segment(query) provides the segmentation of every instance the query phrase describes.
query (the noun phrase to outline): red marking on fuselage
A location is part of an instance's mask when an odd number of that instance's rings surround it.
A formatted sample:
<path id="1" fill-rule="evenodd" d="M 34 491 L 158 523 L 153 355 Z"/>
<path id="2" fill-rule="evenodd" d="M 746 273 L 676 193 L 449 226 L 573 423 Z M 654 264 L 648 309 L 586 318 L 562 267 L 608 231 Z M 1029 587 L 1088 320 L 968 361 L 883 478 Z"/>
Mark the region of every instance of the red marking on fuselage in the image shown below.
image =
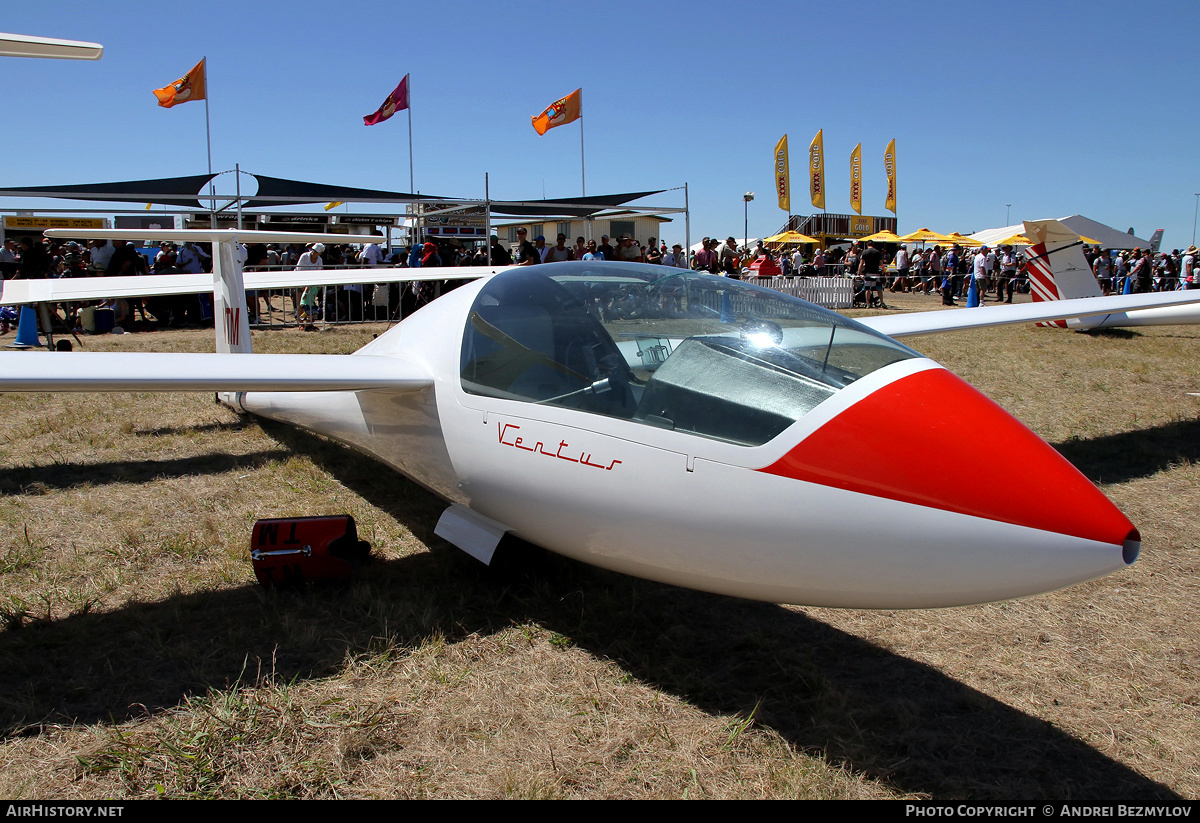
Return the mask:
<path id="1" fill-rule="evenodd" d="M 569 462 L 585 465 L 609 471 L 616 465 L 624 461 L 617 459 L 611 460 L 608 464 L 592 462 L 592 454 L 581 451 L 578 458 L 570 457 L 571 451 L 565 457 L 562 452 L 571 445 L 565 439 L 561 439 L 555 451 L 546 451 L 544 441 L 538 440 L 533 447 L 524 445 L 524 437 L 514 434 L 521 429 L 521 425 L 497 421 L 498 441 L 500 445 L 537 453 Z"/>
<path id="2" fill-rule="evenodd" d="M 760 471 L 883 498 L 1120 545 L 1134 529 L 1131 523 L 1087 478 L 1046 443 L 986 397 L 945 369 L 929 369 L 898 379 L 861 400 L 813 432 L 780 459 Z M 903 420 L 902 435 L 890 424 Z"/>

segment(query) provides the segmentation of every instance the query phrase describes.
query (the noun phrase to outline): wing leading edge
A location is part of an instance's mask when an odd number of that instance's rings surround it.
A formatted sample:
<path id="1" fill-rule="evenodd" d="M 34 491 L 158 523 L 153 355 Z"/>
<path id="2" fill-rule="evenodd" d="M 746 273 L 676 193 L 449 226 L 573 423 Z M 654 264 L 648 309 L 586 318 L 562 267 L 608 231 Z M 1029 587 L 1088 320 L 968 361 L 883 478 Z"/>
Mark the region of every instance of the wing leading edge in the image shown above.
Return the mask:
<path id="1" fill-rule="evenodd" d="M 891 337 L 898 337 L 963 330 L 1002 325 L 1094 316 L 1127 311 L 1200 302 L 1200 291 L 1181 291 L 1100 297 L 954 310 L 940 310 L 858 318 L 858 322 Z"/>
<path id="2" fill-rule="evenodd" d="M 417 390 L 430 386 L 433 380 L 427 369 L 419 364 L 392 356 L 350 355 L 206 353 L 52 353 L 23 352 L 0 355 L 0 392 L 218 391 L 223 392 L 268 391 L 298 392 L 302 391 Z"/>

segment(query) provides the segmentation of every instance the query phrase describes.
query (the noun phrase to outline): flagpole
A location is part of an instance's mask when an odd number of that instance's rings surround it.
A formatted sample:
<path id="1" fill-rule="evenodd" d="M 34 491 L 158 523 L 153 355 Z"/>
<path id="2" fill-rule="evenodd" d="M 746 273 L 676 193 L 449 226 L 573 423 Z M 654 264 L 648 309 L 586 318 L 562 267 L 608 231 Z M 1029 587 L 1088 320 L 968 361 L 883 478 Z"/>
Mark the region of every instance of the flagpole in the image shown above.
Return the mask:
<path id="1" fill-rule="evenodd" d="M 685 192 L 685 242 L 684 253 L 687 264 L 685 267 L 690 269 L 691 262 L 689 258 L 690 253 L 690 209 L 688 183 L 685 182 L 684 190 Z"/>
<path id="2" fill-rule="evenodd" d="M 415 193 L 413 154 L 411 103 L 412 97 L 410 75 L 407 73 L 405 79 L 409 81 L 406 85 L 408 120 L 408 128 L 410 148 L 410 193 Z"/>
<path id="3" fill-rule="evenodd" d="M 408 118 L 409 151 L 410 161 L 410 194 L 415 194 L 412 127 L 412 95 L 410 74 L 406 74 L 405 78 L 406 102 L 406 107 Z M 419 242 L 419 222 L 416 215 L 415 202 L 412 229 L 412 236 L 410 236 L 410 246 L 414 243 Z"/>
<path id="4" fill-rule="evenodd" d="M 584 152 L 584 132 L 583 127 L 584 121 L 582 117 L 582 96 L 580 96 L 580 118 L 579 116 L 580 128 L 581 162 L 581 190 L 582 196 L 586 197 L 585 155 Z M 587 240 L 594 239 L 594 217 L 589 215 L 585 220 Z"/>
<path id="5" fill-rule="evenodd" d="M 211 135 L 209 105 L 209 84 L 207 74 L 207 60 L 206 55 L 202 60 L 204 67 L 204 96 L 206 115 L 206 133 L 210 199 L 210 228 L 216 229 L 217 225 L 215 207 L 215 190 L 212 180 Z"/>

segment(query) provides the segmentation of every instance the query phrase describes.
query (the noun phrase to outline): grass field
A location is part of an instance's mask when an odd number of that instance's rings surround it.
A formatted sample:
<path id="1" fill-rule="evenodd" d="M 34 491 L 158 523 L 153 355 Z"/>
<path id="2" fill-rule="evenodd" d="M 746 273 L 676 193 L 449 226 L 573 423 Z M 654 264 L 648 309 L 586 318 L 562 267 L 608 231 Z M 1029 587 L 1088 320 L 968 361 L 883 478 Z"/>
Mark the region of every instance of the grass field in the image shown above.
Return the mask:
<path id="1" fill-rule="evenodd" d="M 530 549 L 489 570 L 432 534 L 442 504 L 419 487 L 336 443 L 236 414 L 207 395 L 0 395 L 0 796 L 11 798 L 270 797 L 784 797 L 981 799 L 1192 798 L 1200 797 L 1200 644 L 1192 620 L 1200 611 L 1200 419 L 1200 326 L 1094 334 L 1021 326 L 908 340 L 1007 407 L 1096 481 L 1141 530 L 1145 550 L 1132 568 L 1093 583 L 1026 600 L 942 611 L 868 612 L 783 607 L 687 591 L 605 572 Z M 352 513 L 377 558 L 353 586 L 289 593 L 258 588 L 248 561 L 249 528 L 260 517 Z M 254 333 L 260 351 L 353 351 L 381 328 L 305 333 L 293 330 Z M 212 350 L 211 331 L 84 339 L 88 350 Z M 960 435 L 983 450 L 1006 448 L 987 432 L 965 428 Z M 1022 489 L 993 488 L 980 476 L 980 494 L 1020 497 Z M 903 308 L 934 308 L 935 298 L 895 297 Z M 905 437 L 905 420 L 880 421 L 895 437 Z"/>

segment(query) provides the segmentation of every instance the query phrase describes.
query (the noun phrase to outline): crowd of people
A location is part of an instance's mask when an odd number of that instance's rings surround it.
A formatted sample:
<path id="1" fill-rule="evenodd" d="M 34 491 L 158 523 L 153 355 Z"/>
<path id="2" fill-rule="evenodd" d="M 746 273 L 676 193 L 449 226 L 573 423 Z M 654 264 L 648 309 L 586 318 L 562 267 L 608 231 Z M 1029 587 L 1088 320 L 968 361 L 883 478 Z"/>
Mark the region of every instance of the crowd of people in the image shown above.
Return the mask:
<path id="1" fill-rule="evenodd" d="M 602 235 L 599 241 L 558 234 L 553 245 L 540 235 L 530 241 L 524 228 L 519 228 L 517 242 L 509 247 L 492 234 L 489 246 L 465 247 L 457 243 L 428 241 L 385 251 L 373 237 L 383 238 L 378 229 L 368 244 L 253 244 L 244 248 L 246 271 L 335 269 L 352 266 L 430 267 L 531 265 L 568 260 L 611 260 L 655 264 L 735 277 L 844 275 L 855 279 L 856 303 L 884 306 L 884 292 L 939 294 L 946 305 L 957 305 L 975 285 L 980 301 L 1012 302 L 1014 291 L 1028 291 L 1025 253 L 1013 245 L 970 247 L 954 244 L 915 248 L 862 241 L 828 249 L 777 251 L 766 248 L 760 240 L 752 249 L 730 236 L 724 242 L 706 236 L 693 254 L 651 236 L 643 246 L 635 237 Z M 121 240 L 68 241 L 27 236 L 5 241 L 0 252 L 0 273 L 5 279 L 193 273 L 212 271 L 212 244 L 163 242 L 152 254 Z M 405 287 L 398 283 L 299 288 L 282 294 L 302 328 L 312 328 L 317 320 L 389 319 L 404 316 L 455 285 L 457 281 L 421 281 Z M 1141 249 L 1114 250 L 1084 244 L 1083 252 L 1104 293 L 1200 288 L 1200 257 L 1195 246 L 1160 254 Z M 116 311 L 116 324 L 144 328 L 211 323 L 211 297 L 175 296 L 102 301 L 93 304 Z M 247 295 L 251 322 L 256 322 L 264 304 L 271 309 L 270 293 Z M 61 306 L 67 327 L 79 325 L 81 304 Z M 0 333 L 7 333 L 12 313 L 0 313 Z"/>

